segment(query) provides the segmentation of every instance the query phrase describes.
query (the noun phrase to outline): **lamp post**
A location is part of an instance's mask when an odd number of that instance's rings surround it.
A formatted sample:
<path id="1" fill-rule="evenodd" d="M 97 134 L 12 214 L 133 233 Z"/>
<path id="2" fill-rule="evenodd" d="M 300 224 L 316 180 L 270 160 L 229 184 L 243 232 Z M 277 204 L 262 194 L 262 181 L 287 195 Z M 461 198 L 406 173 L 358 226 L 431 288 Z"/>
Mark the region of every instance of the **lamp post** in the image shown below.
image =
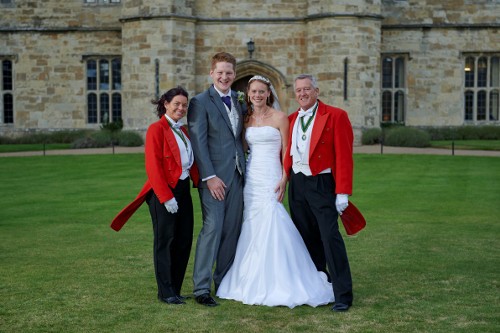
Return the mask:
<path id="1" fill-rule="evenodd" d="M 251 37 L 249 42 L 247 42 L 247 49 L 249 54 L 249 58 L 252 59 L 252 54 L 255 50 L 255 44 Z"/>

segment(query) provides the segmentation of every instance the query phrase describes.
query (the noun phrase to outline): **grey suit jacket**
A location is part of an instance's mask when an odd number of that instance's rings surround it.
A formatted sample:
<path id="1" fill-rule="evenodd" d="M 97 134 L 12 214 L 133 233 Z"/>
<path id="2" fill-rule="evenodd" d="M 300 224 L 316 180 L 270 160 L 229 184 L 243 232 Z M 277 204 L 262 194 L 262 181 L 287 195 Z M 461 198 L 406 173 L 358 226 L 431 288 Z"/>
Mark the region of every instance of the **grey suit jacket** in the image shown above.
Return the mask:
<path id="1" fill-rule="evenodd" d="M 245 164 L 242 140 L 243 118 L 243 108 L 237 100 L 237 96 L 236 92 L 232 91 L 232 103 L 238 112 L 239 118 L 236 134 L 233 134 L 231 123 L 223 102 L 218 93 L 212 85 L 209 89 L 191 98 L 189 105 L 187 117 L 190 138 L 196 162 L 198 166 L 200 175 L 199 188 L 207 188 L 207 183 L 200 180 L 213 175 L 219 177 L 228 187 L 234 176 L 236 165 L 236 155 L 238 155 L 239 161 L 243 174 L 245 169 Z"/>

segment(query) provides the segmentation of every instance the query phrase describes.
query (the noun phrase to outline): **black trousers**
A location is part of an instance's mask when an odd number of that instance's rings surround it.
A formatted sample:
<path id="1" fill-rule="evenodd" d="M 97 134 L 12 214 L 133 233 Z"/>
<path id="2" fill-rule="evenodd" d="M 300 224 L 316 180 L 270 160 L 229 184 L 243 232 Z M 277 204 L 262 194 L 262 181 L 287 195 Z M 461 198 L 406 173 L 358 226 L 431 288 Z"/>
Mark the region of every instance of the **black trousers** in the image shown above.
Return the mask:
<path id="1" fill-rule="evenodd" d="M 338 214 L 335 204 L 335 183 L 331 174 L 321 174 L 314 176 L 306 176 L 301 173 L 295 174 L 292 170 L 288 193 L 291 218 L 302 236 L 314 263 L 319 271 L 326 271 L 327 266 L 332 285 L 336 302 L 343 303 L 351 305 L 353 300 L 351 272 L 344 242 L 338 226 Z"/>
<path id="2" fill-rule="evenodd" d="M 146 200 L 148 204 L 153 226 L 154 240 L 153 255 L 155 272 L 158 288 L 158 297 L 165 298 L 180 295 L 182 285 L 190 255 L 192 245 L 194 217 L 193 216 L 193 206 L 190 191 L 190 182 L 189 177 L 184 180 L 180 180 L 173 191 L 179 207 L 177 213 L 172 214 L 167 211 L 164 205 L 160 202 L 152 190 Z"/>

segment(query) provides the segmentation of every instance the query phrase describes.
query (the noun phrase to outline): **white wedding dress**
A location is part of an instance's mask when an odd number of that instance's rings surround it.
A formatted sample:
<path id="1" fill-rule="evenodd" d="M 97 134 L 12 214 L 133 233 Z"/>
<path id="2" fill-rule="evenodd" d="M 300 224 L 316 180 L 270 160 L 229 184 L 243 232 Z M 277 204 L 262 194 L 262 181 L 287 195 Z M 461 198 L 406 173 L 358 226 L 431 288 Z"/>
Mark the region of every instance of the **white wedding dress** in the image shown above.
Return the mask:
<path id="1" fill-rule="evenodd" d="M 246 169 L 244 193 L 244 216 L 241 234 L 238 243 L 235 258 L 232 266 L 223 279 L 217 292 L 218 298 L 240 300 L 243 304 L 293 307 L 306 304 L 314 307 L 334 302 L 332 286 L 328 281 L 325 272 L 318 272 L 299 233 L 282 203 L 277 200 L 274 190 L 282 176 L 282 168 L 280 160 L 281 138 L 279 130 L 270 126 L 250 127 L 246 129 L 246 138 L 251 150 Z"/>

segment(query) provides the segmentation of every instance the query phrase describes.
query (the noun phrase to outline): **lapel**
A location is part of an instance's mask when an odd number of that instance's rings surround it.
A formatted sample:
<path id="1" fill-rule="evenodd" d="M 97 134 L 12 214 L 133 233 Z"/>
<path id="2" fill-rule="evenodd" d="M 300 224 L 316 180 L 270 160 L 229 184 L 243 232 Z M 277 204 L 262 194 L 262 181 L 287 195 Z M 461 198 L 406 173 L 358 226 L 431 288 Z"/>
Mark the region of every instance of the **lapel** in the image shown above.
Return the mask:
<path id="1" fill-rule="evenodd" d="M 230 129 L 230 131 L 234 136 L 231 123 L 225 106 L 219 94 L 215 89 L 213 85 L 209 88 L 209 95 L 211 100 L 214 104 L 215 105 L 218 112 L 220 113 L 229 129 Z M 232 103 L 234 103 L 234 97 L 232 93 L 231 100 L 232 98 Z"/>
<path id="2" fill-rule="evenodd" d="M 161 118 L 160 122 L 161 126 L 162 124 L 165 141 L 168 148 L 164 146 L 163 151 L 163 155 L 165 155 L 166 149 L 167 148 L 172 154 L 176 163 L 180 166 L 182 166 L 180 151 L 175 135 L 176 135 L 171 128 L 164 114 Z"/>
<path id="3" fill-rule="evenodd" d="M 232 91 L 231 95 L 231 99 L 234 106 L 234 109 L 237 111 L 239 120 L 237 126 L 237 130 L 236 130 L 238 137 L 240 133 L 241 133 L 243 124 L 243 112 L 242 105 L 239 103 L 237 95 L 237 92 L 233 91 Z"/>
<path id="4" fill-rule="evenodd" d="M 290 119 L 291 119 L 289 127 L 289 135 L 288 142 L 290 147 L 291 147 L 292 141 L 293 130 L 296 122 L 298 118 L 298 111 L 301 109 L 299 108 L 292 114 Z"/>
<path id="5" fill-rule="evenodd" d="M 310 146 L 309 153 L 309 157 L 311 157 L 312 153 L 315 149 L 319 141 L 324 128 L 327 122 L 328 118 L 328 113 L 326 113 L 326 109 L 325 104 L 318 100 L 318 108 L 316 114 L 314 124 L 312 130 Z"/>

